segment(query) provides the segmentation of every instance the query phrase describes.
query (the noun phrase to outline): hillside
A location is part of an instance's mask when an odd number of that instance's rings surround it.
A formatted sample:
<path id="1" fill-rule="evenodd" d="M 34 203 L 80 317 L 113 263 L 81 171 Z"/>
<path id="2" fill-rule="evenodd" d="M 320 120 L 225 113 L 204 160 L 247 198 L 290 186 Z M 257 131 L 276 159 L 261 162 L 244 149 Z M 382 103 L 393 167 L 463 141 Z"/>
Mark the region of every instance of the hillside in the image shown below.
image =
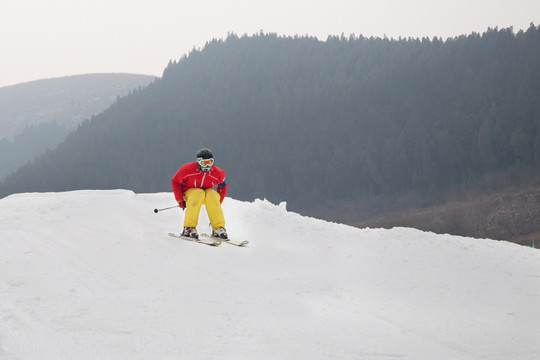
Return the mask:
<path id="1" fill-rule="evenodd" d="M 487 193 L 467 193 L 459 200 L 453 200 L 437 206 L 421 207 L 409 207 L 385 212 L 380 210 L 377 215 L 373 215 L 373 210 L 360 222 L 357 214 L 342 216 L 342 220 L 352 225 L 360 227 L 376 227 L 391 228 L 397 226 L 405 226 L 427 231 L 482 238 L 511 241 L 526 246 L 540 246 L 540 187 L 523 187 L 515 186 L 504 190 Z M 332 214 L 326 213 L 325 218 L 332 218 Z"/>
<path id="2" fill-rule="evenodd" d="M 310 218 L 287 211 L 285 204 L 274 205 L 266 201 L 243 202 L 227 198 L 223 204 L 231 237 L 250 240 L 249 247 L 239 248 L 224 244 L 216 248 L 171 238 L 165 233 L 180 230 L 183 212 L 175 209 L 154 214 L 152 209 L 174 204 L 172 193 L 138 194 L 124 190 L 18 194 L 0 200 L 0 253 L 0 357 L 8 359 L 193 359 L 343 359 L 532 360 L 540 355 L 539 333 L 540 313 L 540 251 L 515 244 L 427 233 L 412 229 L 360 229 Z M 199 231 L 207 231 L 208 218 L 201 214 Z"/>
<path id="3" fill-rule="evenodd" d="M 131 91 L 145 86 L 156 78 L 145 75 L 122 74 L 88 74 L 34 81 L 0 88 L 0 182 L 8 175 L 50 149 L 53 149 L 65 139 L 68 133 L 76 128 L 82 121 L 98 114 L 103 111 L 116 101 L 119 96 L 125 96 Z"/>
<path id="4" fill-rule="evenodd" d="M 0 140 L 4 139 L 11 140 L 29 126 L 53 122 L 69 130 L 76 128 L 82 121 L 100 113 L 116 101 L 117 97 L 126 95 L 132 90 L 145 86 L 155 79 L 154 76 L 118 73 L 116 74 L 86 74 L 39 80 L 4 87 L 0 87 L 0 129 L 2 129 Z"/>
<path id="5" fill-rule="evenodd" d="M 517 188 L 521 192 L 538 184 L 540 155 L 540 29 L 532 24 L 528 30 L 514 33 L 512 29 L 490 29 L 482 34 L 472 34 L 451 39 L 408 39 L 366 38 L 362 36 L 330 37 L 325 41 L 309 37 L 280 37 L 272 33 L 238 37 L 231 33 L 226 39 L 209 41 L 204 48 L 169 63 L 161 78 L 121 99 L 90 121 L 86 121 L 56 149 L 14 174 L 0 184 L 0 197 L 19 192 L 127 188 L 137 192 L 157 192 L 170 190 L 170 178 L 182 163 L 192 161 L 197 148 L 208 147 L 214 151 L 217 165 L 226 170 L 230 194 L 241 201 L 264 197 L 276 203 L 286 200 L 292 210 L 308 215 L 324 213 L 324 218 L 358 223 L 386 213 L 431 207 Z"/>

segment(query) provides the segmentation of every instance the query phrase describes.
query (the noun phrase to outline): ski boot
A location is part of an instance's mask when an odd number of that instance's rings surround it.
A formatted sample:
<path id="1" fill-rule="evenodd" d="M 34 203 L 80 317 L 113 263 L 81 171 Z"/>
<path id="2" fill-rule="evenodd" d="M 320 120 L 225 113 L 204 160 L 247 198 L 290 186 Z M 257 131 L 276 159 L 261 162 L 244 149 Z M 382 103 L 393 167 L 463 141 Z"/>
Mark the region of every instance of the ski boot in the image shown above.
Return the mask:
<path id="1" fill-rule="evenodd" d="M 199 235 L 196 228 L 194 227 L 184 227 L 183 232 L 182 230 L 181 236 L 193 238 L 198 239 L 199 237 Z"/>
<path id="2" fill-rule="evenodd" d="M 220 228 L 214 229 L 212 232 L 212 237 L 215 237 L 220 238 L 226 240 L 228 239 L 228 236 L 225 228 L 221 227 Z"/>

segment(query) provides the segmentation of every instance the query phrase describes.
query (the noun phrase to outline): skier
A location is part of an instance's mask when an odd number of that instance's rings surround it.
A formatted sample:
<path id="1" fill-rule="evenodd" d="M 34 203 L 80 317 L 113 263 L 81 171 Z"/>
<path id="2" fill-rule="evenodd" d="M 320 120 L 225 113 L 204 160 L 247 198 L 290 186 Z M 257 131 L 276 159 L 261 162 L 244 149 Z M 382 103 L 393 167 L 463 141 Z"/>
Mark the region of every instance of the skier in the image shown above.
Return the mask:
<path id="1" fill-rule="evenodd" d="M 196 161 L 182 165 L 171 180 L 172 188 L 175 198 L 181 208 L 185 209 L 184 226 L 183 231 L 181 235 L 198 239 L 197 225 L 201 206 L 204 204 L 212 227 L 212 236 L 218 237 L 224 239 L 229 239 L 225 227 L 225 221 L 221 205 L 226 194 L 227 189 L 227 185 L 225 181 L 225 172 L 221 169 L 214 165 L 214 158 L 212 153 L 209 149 L 203 148 L 196 153 Z"/>

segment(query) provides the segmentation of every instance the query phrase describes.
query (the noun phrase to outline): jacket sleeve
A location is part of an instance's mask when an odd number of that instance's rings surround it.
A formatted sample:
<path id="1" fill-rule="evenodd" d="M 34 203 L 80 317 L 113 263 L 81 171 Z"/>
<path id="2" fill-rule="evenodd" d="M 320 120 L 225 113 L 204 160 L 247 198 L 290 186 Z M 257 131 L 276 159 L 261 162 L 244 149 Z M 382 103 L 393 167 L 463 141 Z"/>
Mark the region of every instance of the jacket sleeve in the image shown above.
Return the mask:
<path id="1" fill-rule="evenodd" d="M 227 184 L 225 180 L 226 176 L 225 173 L 226 172 L 221 169 L 219 169 L 220 173 L 220 181 L 221 181 L 217 186 L 216 190 L 220 196 L 220 202 L 222 203 L 226 195 L 227 191 Z"/>
<path id="2" fill-rule="evenodd" d="M 172 178 L 171 180 L 171 184 L 175 199 L 179 204 L 184 201 L 183 196 L 184 191 L 183 180 L 185 172 L 185 166 L 182 166 L 175 174 Z"/>
<path id="3" fill-rule="evenodd" d="M 217 186 L 216 190 L 220 196 L 220 202 L 222 203 L 226 195 L 227 189 L 227 185 L 224 179 L 223 182 Z"/>

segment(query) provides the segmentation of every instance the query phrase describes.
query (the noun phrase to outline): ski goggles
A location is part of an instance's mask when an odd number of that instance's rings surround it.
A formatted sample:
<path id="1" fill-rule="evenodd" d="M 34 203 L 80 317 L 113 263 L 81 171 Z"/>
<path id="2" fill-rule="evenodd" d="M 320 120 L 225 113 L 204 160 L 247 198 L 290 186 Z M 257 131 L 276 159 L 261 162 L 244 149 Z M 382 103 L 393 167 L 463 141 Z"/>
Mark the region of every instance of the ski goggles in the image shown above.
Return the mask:
<path id="1" fill-rule="evenodd" d="M 202 167 L 211 167 L 213 165 L 214 161 L 214 159 L 213 158 L 207 159 L 198 158 L 197 161 L 198 164 Z"/>

